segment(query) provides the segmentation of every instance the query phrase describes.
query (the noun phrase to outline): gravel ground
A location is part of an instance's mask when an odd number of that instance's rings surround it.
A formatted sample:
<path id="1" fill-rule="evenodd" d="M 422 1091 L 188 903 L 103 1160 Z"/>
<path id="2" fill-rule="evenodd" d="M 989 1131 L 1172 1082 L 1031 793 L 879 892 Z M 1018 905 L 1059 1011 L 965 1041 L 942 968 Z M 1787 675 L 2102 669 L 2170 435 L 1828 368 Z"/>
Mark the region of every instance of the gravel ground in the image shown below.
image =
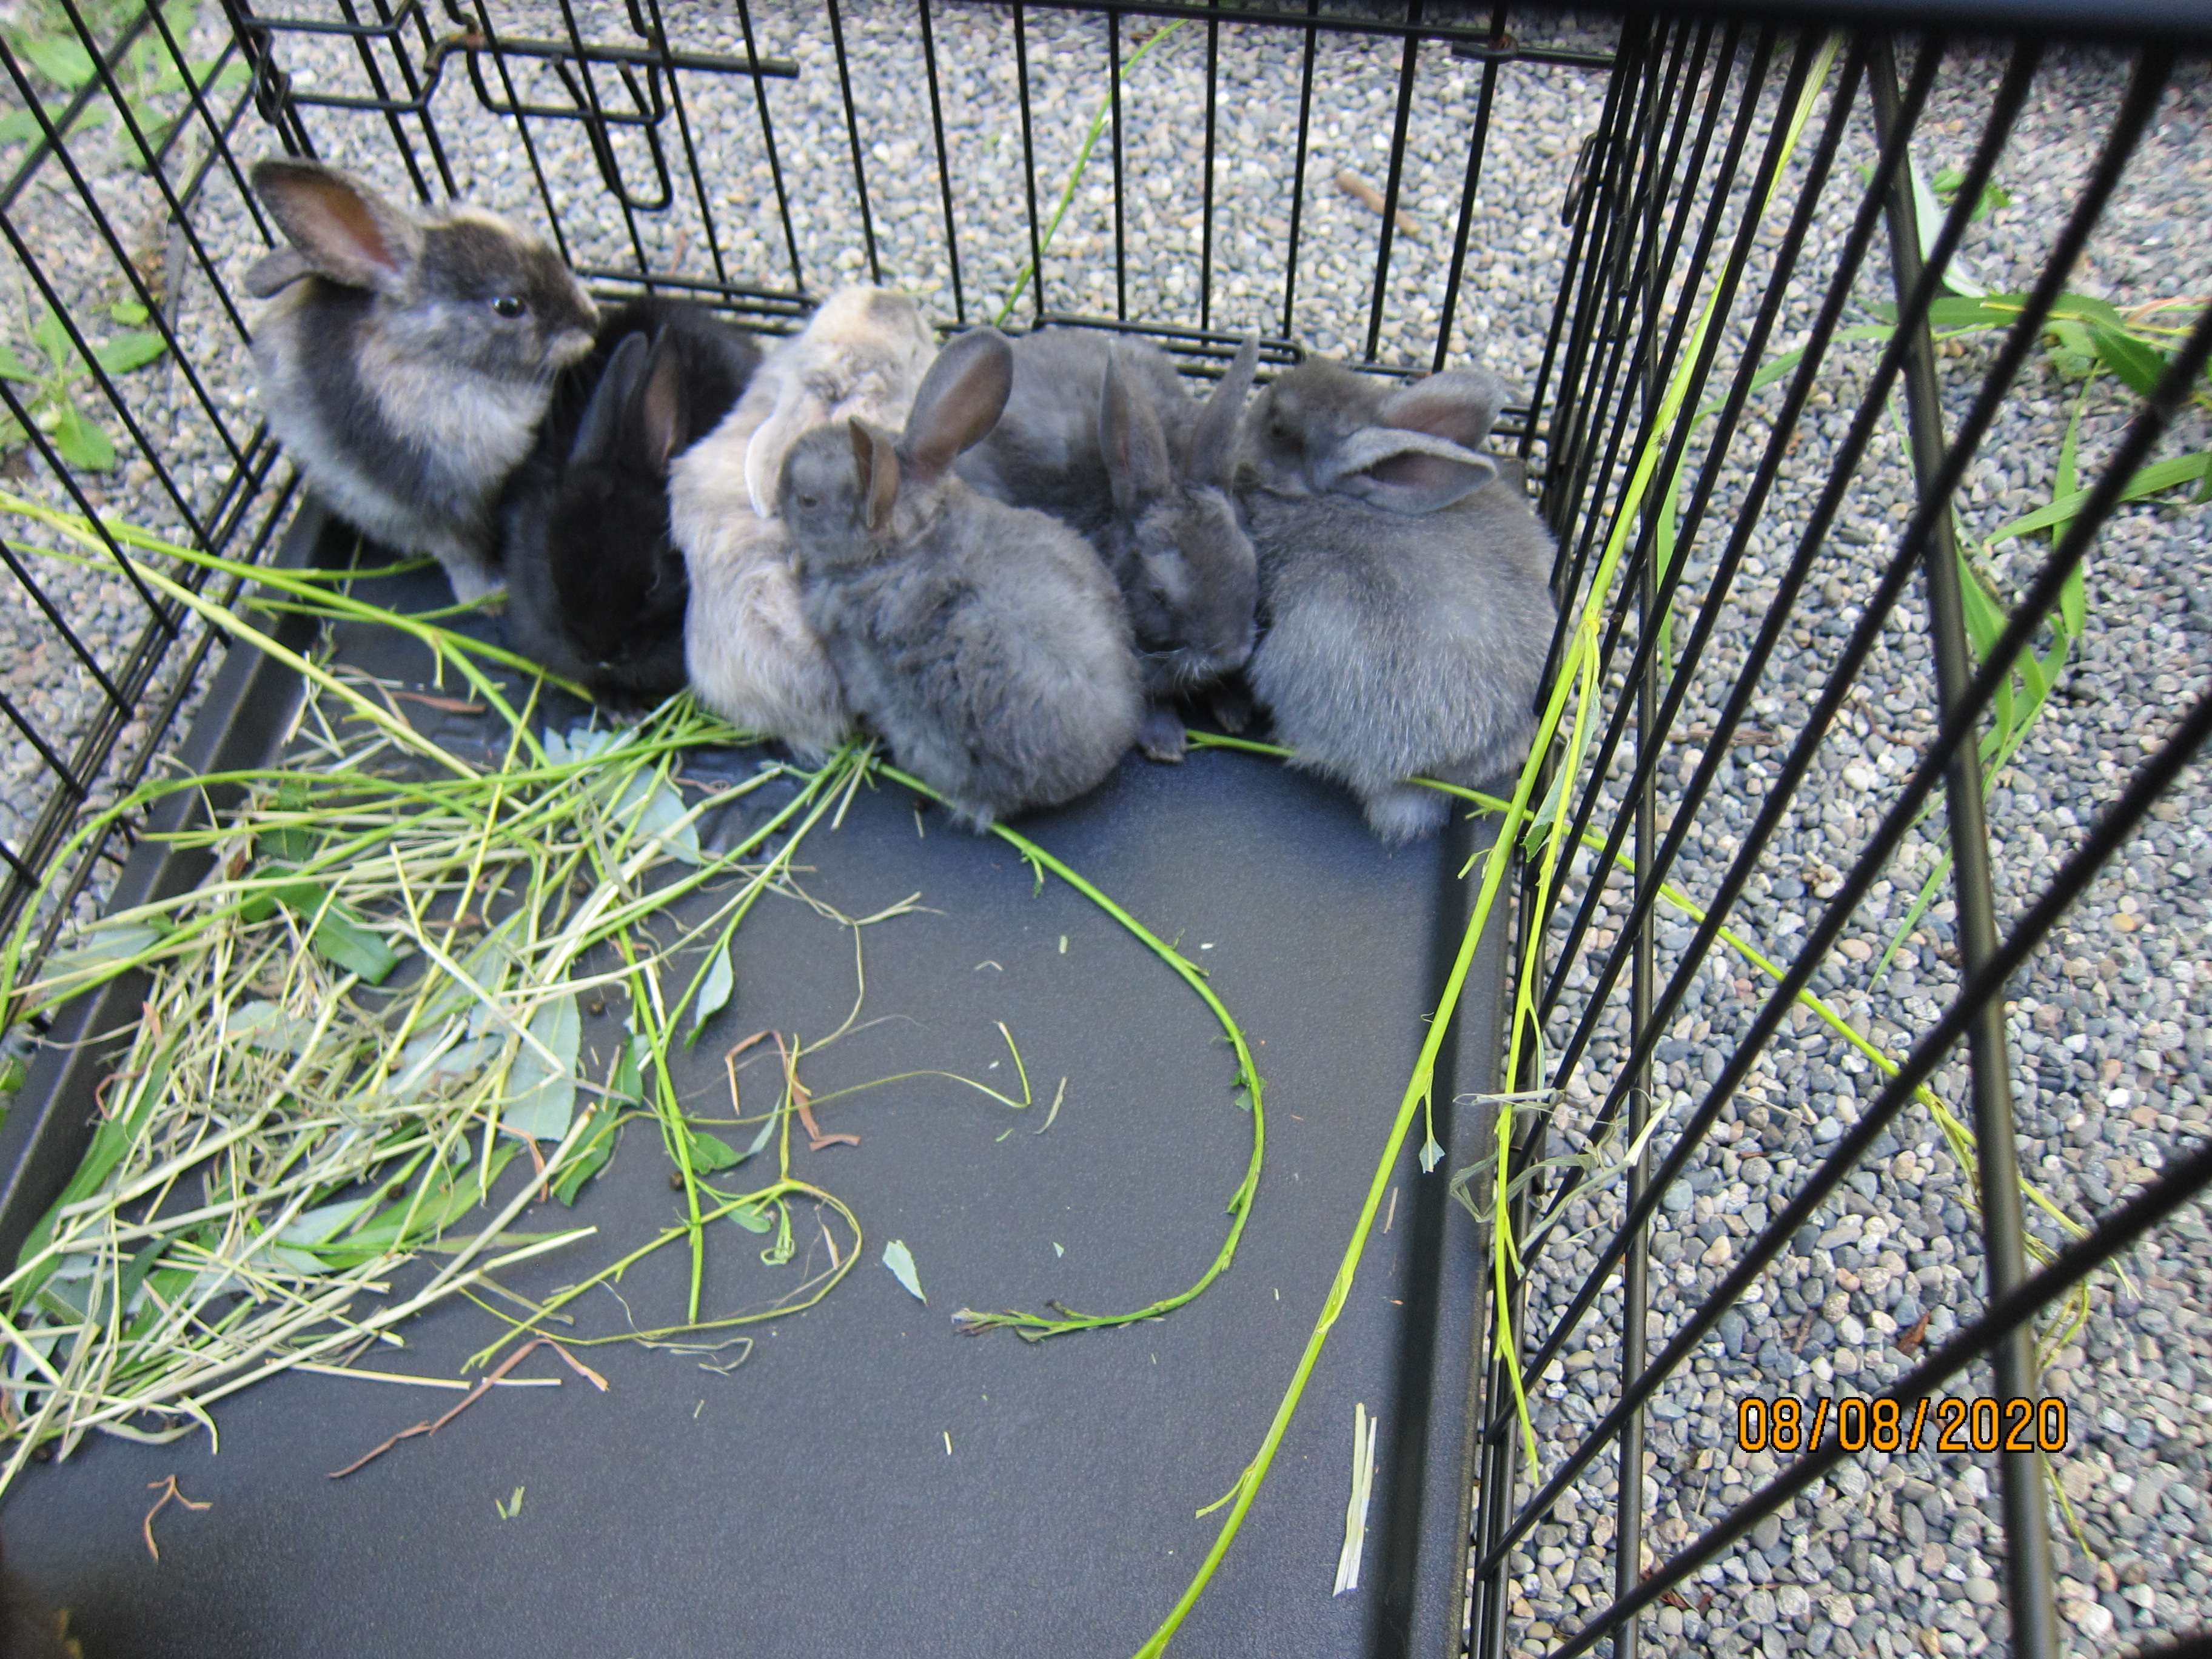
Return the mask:
<path id="1" fill-rule="evenodd" d="M 2069 1215 L 2100 1214 L 2203 1127 L 2212 1084 L 2203 991 L 2211 815 L 2195 774 L 2015 985 L 2009 1020 L 2025 1168 Z M 679 85 L 708 209 L 670 137 L 673 206 L 624 217 L 575 123 L 506 123 L 484 114 L 456 57 L 430 103 L 436 138 L 465 195 L 542 225 L 541 175 L 574 262 L 792 288 L 868 275 L 827 19 L 808 5 L 753 8 L 758 49 L 800 67 L 766 93 L 793 228 L 787 242 L 750 83 L 690 74 Z M 1692 1538 L 1773 1467 L 1734 1449 L 1735 1403 L 1744 1395 L 1868 1393 L 1905 1365 L 1899 1338 L 1939 1340 L 1978 1307 L 1980 1268 L 1967 1182 L 1917 1108 L 1653 1408 L 1646 1484 L 1657 1549 Z M 2058 1533 L 2071 1650 L 2125 1651 L 2142 1633 L 2212 1620 L 2204 1439 L 2212 1401 L 2212 1325 L 2200 1311 L 2212 1241 L 2189 1215 L 2130 1258 L 2130 1289 L 2101 1282 L 2089 1325 L 2057 1352 L 2047 1386 L 2073 1403 L 2071 1445 L 2053 1462 L 2081 1528 Z M 1923 1452 L 1847 1465 L 1656 1619 L 1668 1650 L 1971 1654 L 2002 1642 L 2000 1529 L 1981 1462 Z M 2092 556 L 2085 633 L 2064 684 L 1990 799 L 2001 907 L 2017 915 L 2212 665 L 2212 562 L 2204 518 L 2154 505 L 2125 509 Z M 1298 37 L 1223 31 L 1212 289 L 1200 313 L 1203 33 L 1165 42 L 1127 81 L 1127 310 L 1134 319 L 1280 332 L 1300 60 Z M 933 10 L 961 277 L 957 307 L 912 8 L 861 3 L 843 11 L 882 273 L 950 319 L 995 318 L 1028 256 L 1012 36 L 1005 12 L 962 6 Z M 1452 347 L 1531 390 L 1568 248 L 1559 215 L 1578 147 L 1603 108 L 1601 71 L 1522 64 L 1502 70 Z M 1655 1243 L 1655 1347 L 1875 1090 L 1868 1061 L 1793 1015 L 1663 1214 Z M 1735 921 L 1784 960 L 1933 731 L 1931 654 L 1913 593 L 1890 621 Z M 1401 49 L 1387 40 L 1322 43 L 1291 335 L 1322 352 L 1364 345 L 1377 216 L 1334 183 L 1340 167 L 1381 183 Z M 2212 81 L 2184 70 L 2074 285 L 2124 305 L 2212 290 Z M 2036 270 L 2120 98 L 2124 64 L 2070 47 L 2049 58 L 1997 177 L 2014 199 L 1973 228 L 1967 256 L 1992 287 L 2023 286 Z M 1401 234 L 1385 291 L 1380 356 L 1425 364 L 1436 327 L 1480 73 L 1431 46 L 1420 52 Z M 1884 428 L 1753 711 L 1762 733 L 1796 732 L 1912 499 L 1902 442 Z M 1680 787 L 1817 495 L 1875 348 L 1841 348 L 1777 484 L 1661 777 Z M 251 423 L 252 377 L 237 323 L 202 278 L 188 276 L 170 292 L 214 412 L 165 364 L 127 380 L 126 393 L 197 507 L 213 500 Z M 1876 888 L 1817 985 L 1864 1035 L 1895 1052 L 1936 1017 L 1956 984 L 1951 906 L 1936 906 L 1878 984 L 1871 970 L 1940 845 L 1939 816 Z M 1516 1558 L 1516 1641 L 1533 1653 L 1577 1624 L 1610 1575 L 1609 1456 Z M 2038 362 L 2004 407 L 1969 480 L 1963 524 L 1979 535 L 2046 501 L 2073 390 Z M 1042 211 L 1103 91 L 1103 21 L 1030 14 L 1026 44 Z M 1685 1114 L 1758 1006 L 1757 975 L 1734 960 L 1702 972 L 1662 1049 L 1661 1106 Z M 97 693 L 12 583 L 0 580 L 0 678 L 45 730 L 74 737 Z M 1044 307 L 1113 313 L 1110 150 L 1103 143 L 1045 261 Z M 14 215 L 81 315 L 122 296 L 118 265 L 64 191 L 38 185 Z M 1784 752 L 1753 742 L 1733 753 L 1674 873 L 1695 895 L 1711 890 Z M 1536 1404 L 1548 1458 L 1608 1406 L 1617 1381 L 1618 1299 L 1608 1297 Z M 1966 161 L 2001 62 L 1965 52 L 1946 66 L 1917 155 L 1929 171 Z M 217 167 L 194 205 L 193 228 L 230 289 L 264 245 L 228 173 Z M 113 578 L 61 570 L 48 592 L 105 661 L 125 647 L 137 616 Z M 318 149 L 404 194 L 409 179 L 382 118 L 309 110 Z M 279 51 L 301 93 L 360 96 L 371 89 L 349 46 L 290 35 Z M 1754 406 L 1687 566 L 1698 592 L 1767 434 Z M 0 733 L 0 835 L 14 842 L 51 787 L 33 750 Z M 1626 1012 L 1611 1007 L 1557 1126 L 1569 1141 L 1625 1048 Z M 181 522 L 141 463 L 102 481 L 102 503 L 159 529 Z M 94 185 L 150 249 L 164 243 L 151 186 L 115 164 Z M 1536 1272 L 1532 1322 L 1540 1333 L 1592 1260 L 1586 1244 L 1557 1249 Z M 706 5 L 669 9 L 681 49 L 742 51 L 736 14 Z M 1818 212 L 1802 268 L 1823 281 L 1853 206 L 1839 185 Z M 654 155 L 630 129 L 612 147 L 634 200 L 658 191 Z M 1966 342 L 1943 364 L 1954 424 L 1974 393 L 1985 348 Z M 1568 18 L 1529 21 L 1519 38 L 1602 47 L 1610 31 Z M 2083 416 L 2085 463 L 2110 447 L 2125 407 L 2100 395 Z M 1778 345 L 1794 344 L 1819 296 L 1804 276 L 1789 291 Z M 556 35 L 556 15 L 501 7 L 510 35 Z M 619 9 L 579 7 L 587 37 L 625 38 Z M 1842 173 L 1874 153 L 1863 117 L 1843 146 Z M 552 78 L 522 66 L 524 97 L 565 100 Z M 1990 562 L 1999 580 L 2024 581 L 2033 553 Z M 236 143 L 244 158 L 271 147 L 250 115 Z M 1964 1073 L 1950 1067 L 1936 1086 L 1964 1110 Z M 2165 453 L 2212 443 L 2199 418 Z M 1862 303 L 1884 298 L 1881 271 L 1861 279 Z M 1689 940 L 1669 919 L 1662 962 Z"/>

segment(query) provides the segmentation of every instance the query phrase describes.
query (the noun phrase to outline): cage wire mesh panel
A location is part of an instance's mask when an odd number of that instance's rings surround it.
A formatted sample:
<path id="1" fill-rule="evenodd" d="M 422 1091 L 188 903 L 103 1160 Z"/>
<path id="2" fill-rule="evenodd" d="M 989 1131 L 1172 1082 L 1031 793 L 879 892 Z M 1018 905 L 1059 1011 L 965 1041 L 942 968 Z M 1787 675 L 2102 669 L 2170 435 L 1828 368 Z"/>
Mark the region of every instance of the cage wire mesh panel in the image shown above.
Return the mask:
<path id="1" fill-rule="evenodd" d="M 1633 22 L 1569 205 L 1574 242 L 1540 382 L 1553 446 L 1545 489 L 1585 631 L 1563 618 L 1559 658 L 1575 693 L 1553 760 L 1561 861 L 1526 863 L 1510 1095 L 1490 1103 L 1520 1138 L 1502 1215 L 1492 1171 L 1462 1183 L 1493 1226 L 1509 1333 L 1487 1379 L 1472 1576 L 1471 1652 L 2096 1652 L 2207 1620 L 2208 1233 L 2189 1200 L 2207 1181 L 2205 788 L 2194 757 L 2212 720 L 2206 353 L 2212 343 L 2204 64 L 2172 52 L 1802 31 L 1671 17 Z"/>

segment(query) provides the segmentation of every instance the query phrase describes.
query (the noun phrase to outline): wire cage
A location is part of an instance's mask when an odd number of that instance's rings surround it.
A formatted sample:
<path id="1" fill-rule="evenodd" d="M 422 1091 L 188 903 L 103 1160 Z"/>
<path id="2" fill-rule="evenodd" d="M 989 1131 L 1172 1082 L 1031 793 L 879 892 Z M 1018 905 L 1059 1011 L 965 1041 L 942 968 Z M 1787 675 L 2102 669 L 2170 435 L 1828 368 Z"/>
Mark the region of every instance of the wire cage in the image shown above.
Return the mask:
<path id="1" fill-rule="evenodd" d="M 342 161 L 403 199 L 469 198 L 544 228 L 597 295 L 685 294 L 776 332 L 846 280 L 906 286 L 943 325 L 1075 324 L 1145 333 L 1207 374 L 1256 331 L 1272 367 L 1319 351 L 1405 377 L 1480 361 L 1516 385 L 1504 422 L 1559 545 L 1553 693 L 1561 720 L 1518 867 L 1507 1073 L 1461 1107 L 1498 1115 L 1508 1168 L 1442 1174 L 1490 1228 L 1503 1304 L 1486 1315 L 1467 1457 L 1469 1574 L 1448 1625 L 1474 1656 L 1660 1650 L 2057 1653 L 2114 1626 L 2173 1627 L 2212 1605 L 2185 1569 L 2212 1515 L 2168 1476 L 2166 1507 L 2084 1517 L 2116 1448 L 2198 1475 L 2212 1371 L 2185 1310 L 2149 1352 L 2115 1322 L 2210 1270 L 2186 1202 L 2207 1183 L 2202 779 L 2212 574 L 2203 524 L 2212 252 L 2205 18 L 2145 17 L 2133 40 L 1953 37 L 1931 26 L 1643 13 L 1620 21 L 1423 3 L 1346 8 L 908 0 L 809 6 L 331 2 L 290 10 L 28 0 L 0 34 L 9 93 L 0 204 L 20 317 L 0 376 L 17 493 L 149 528 L 251 565 L 272 551 L 300 495 L 255 412 L 241 274 L 276 239 L 244 171 L 276 149 Z M 0 933 L 35 912 L 40 950 L 100 902 L 130 837 L 71 838 L 173 750 L 216 645 L 125 563 L 63 580 L 10 530 Z M 2070 1401 L 2071 1425 L 2024 1449 L 1918 1448 L 1917 1405 L 1948 1398 Z M 1975 1524 L 1902 1573 L 1861 1523 L 1925 1537 L 1928 1510 Z M 2073 1319 L 2075 1290 L 2130 1249 L 2138 1277 Z"/>

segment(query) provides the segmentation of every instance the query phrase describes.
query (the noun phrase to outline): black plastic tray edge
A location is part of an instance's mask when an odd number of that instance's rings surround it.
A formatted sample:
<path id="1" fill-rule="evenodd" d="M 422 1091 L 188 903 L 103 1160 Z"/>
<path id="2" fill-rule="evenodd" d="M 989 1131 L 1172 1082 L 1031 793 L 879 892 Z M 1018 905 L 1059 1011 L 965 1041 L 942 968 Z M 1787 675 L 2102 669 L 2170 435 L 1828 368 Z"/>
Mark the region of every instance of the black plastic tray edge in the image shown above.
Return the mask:
<path id="1" fill-rule="evenodd" d="M 60 1194 L 78 1166 L 93 1133 L 98 1083 L 136 1027 L 148 980 L 136 973 L 122 975 L 62 1006 L 58 1012 L 0 1132 L 0 1264 L 13 1265 L 31 1229 Z M 293 670 L 258 650 L 230 646 L 179 752 L 180 763 L 191 774 L 231 770 L 262 764 L 276 752 L 297 706 L 301 684 Z M 206 853 L 178 850 L 153 835 L 179 831 L 205 820 L 208 791 L 179 791 L 157 802 L 113 889 L 107 909 L 128 908 L 184 891 L 202 878 L 210 863 Z M 316 562 L 330 522 L 324 510 L 310 500 L 296 514 L 271 563 L 295 569 Z M 320 623 L 312 617 L 283 613 L 269 631 L 281 645 L 303 652 L 315 639 Z"/>

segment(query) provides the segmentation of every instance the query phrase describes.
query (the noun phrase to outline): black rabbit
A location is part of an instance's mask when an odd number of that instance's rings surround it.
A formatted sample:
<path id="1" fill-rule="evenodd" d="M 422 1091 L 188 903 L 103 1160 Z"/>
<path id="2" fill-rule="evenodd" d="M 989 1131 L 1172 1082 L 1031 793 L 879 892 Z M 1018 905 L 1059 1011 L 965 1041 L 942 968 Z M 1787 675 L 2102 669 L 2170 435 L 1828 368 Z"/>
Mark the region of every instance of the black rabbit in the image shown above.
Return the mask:
<path id="1" fill-rule="evenodd" d="M 672 460 L 716 425 L 739 398 L 761 357 L 752 343 L 699 306 L 647 297 L 610 313 L 591 357 L 566 377 L 530 456 L 510 481 L 501 507 L 509 593 L 507 623 L 514 648 L 613 702 L 651 706 L 686 684 L 684 636 L 689 585 L 684 556 L 672 538 L 667 483 Z"/>

